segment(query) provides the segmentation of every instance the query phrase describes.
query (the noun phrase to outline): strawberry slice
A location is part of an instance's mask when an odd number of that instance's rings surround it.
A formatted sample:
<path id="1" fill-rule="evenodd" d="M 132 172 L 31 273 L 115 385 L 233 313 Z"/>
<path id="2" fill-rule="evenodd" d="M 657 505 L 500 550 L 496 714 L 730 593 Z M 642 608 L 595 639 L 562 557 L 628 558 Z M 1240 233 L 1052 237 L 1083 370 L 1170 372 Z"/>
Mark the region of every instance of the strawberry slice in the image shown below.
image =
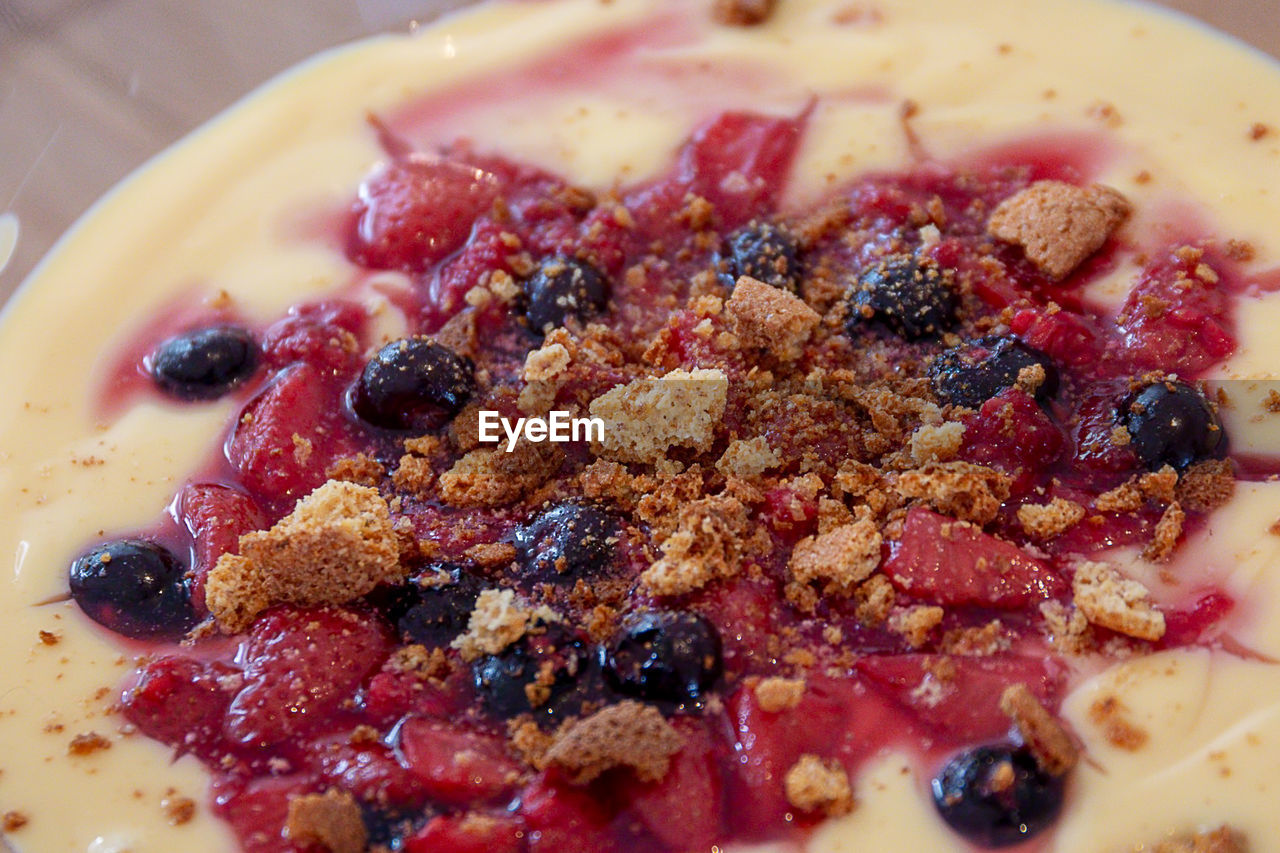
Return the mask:
<path id="1" fill-rule="evenodd" d="M 206 575 L 223 553 L 238 553 L 240 535 L 266 527 L 267 519 L 261 508 L 249 495 L 224 485 L 208 483 L 186 485 L 178 500 L 178 516 L 193 538 L 194 558 L 192 568 L 191 598 L 193 603 L 201 614 L 205 613 L 204 586 Z"/>
<path id="2" fill-rule="evenodd" d="M 317 370 L 308 364 L 300 364 L 279 374 L 277 380 L 249 403 L 237 423 L 227 447 L 228 458 L 248 490 L 268 501 L 287 503 L 305 496 L 325 481 L 325 471 L 334 458 L 345 453 L 340 412 L 336 411 L 334 392 L 323 382 Z"/>
<path id="3" fill-rule="evenodd" d="M 352 743 L 349 731 L 322 738 L 310 745 L 307 751 L 309 765 L 326 784 L 349 792 L 362 802 L 402 809 L 420 809 L 426 801 L 427 795 L 415 776 L 399 763 L 393 751 L 382 743 L 377 741 Z"/>
<path id="4" fill-rule="evenodd" d="M 325 375 L 349 375 L 360 366 L 360 340 L 369 319 L 365 309 L 357 303 L 338 300 L 325 300 L 292 307 L 287 316 L 268 327 L 263 336 L 262 347 L 270 367 L 280 369 L 298 362 L 307 362 Z"/>
<path id="5" fill-rule="evenodd" d="M 884 564 L 884 572 L 901 591 L 924 600 L 944 605 L 977 605 L 1003 609 L 1020 609 L 1033 602 L 1061 596 L 1066 590 L 1065 582 L 1048 565 L 1024 552 L 1015 545 L 986 534 L 975 526 L 917 507 L 909 510 L 901 538 L 891 545 L 891 554 Z"/>
<path id="6" fill-rule="evenodd" d="M 520 765 L 506 754 L 502 740 L 494 736 L 463 728 L 449 721 L 410 717 L 399 729 L 397 749 L 403 763 L 415 776 L 431 798 L 450 804 L 461 805 L 488 800 L 512 790 L 520 775 Z"/>
<path id="7" fill-rule="evenodd" d="M 588 790 L 570 785 L 542 774 L 524 790 L 519 811 L 526 823 L 529 853 L 621 853 L 623 848 L 610 830 L 611 814 L 605 804 Z"/>
<path id="8" fill-rule="evenodd" d="M 181 656 L 165 656 L 149 662 L 133 673 L 122 693 L 121 705 L 125 717 L 146 735 L 174 747 L 180 753 L 189 751 L 206 758 L 215 749 L 220 739 L 222 722 L 232 697 L 231 692 L 219 683 L 220 678 L 236 674 L 236 669 L 216 663 L 208 664 Z"/>
<path id="9" fill-rule="evenodd" d="M 723 834 L 723 782 L 717 761 L 713 740 L 705 725 L 695 718 L 681 717 L 671 721 L 684 738 L 684 746 L 673 758 L 665 776 L 657 783 L 641 783 L 633 777 L 628 777 L 631 808 L 648 830 L 670 849 L 709 850 Z"/>
<path id="10" fill-rule="evenodd" d="M 468 813 L 459 815 L 441 815 L 432 819 L 415 834 L 405 839 L 401 849 L 407 853 L 496 853 L 522 853 L 525 849 L 523 827 L 520 821 L 509 816 Z"/>
<path id="11" fill-rule="evenodd" d="M 966 460 L 997 468 L 1015 477 L 1010 490 L 1015 495 L 1025 494 L 1037 481 L 1037 474 L 1047 469 L 1060 455 L 1064 442 L 1064 434 L 1032 396 L 1016 388 L 1009 388 L 984 402 L 978 412 L 965 419 L 965 439 L 960 454 Z"/>
<path id="12" fill-rule="evenodd" d="M 313 792 L 307 779 L 299 774 L 280 777 L 260 777 L 245 784 L 237 779 L 223 780 L 214 784 L 214 808 L 229 823 L 244 853 L 298 853 L 304 849 L 284 838 L 284 827 L 287 820 L 289 800 L 297 796 Z"/>
<path id="13" fill-rule="evenodd" d="M 1000 737 L 1009 731 L 1010 718 L 999 709 L 999 700 L 1004 688 L 1022 682 L 1049 707 L 1054 707 L 1061 682 L 1060 675 L 1051 669 L 1046 658 L 1012 654 L 986 657 L 971 657 L 918 654 L 866 656 L 857 662 L 857 669 L 920 722 L 930 737 L 944 739 L 951 744 L 971 743 Z"/>
<path id="14" fill-rule="evenodd" d="M 366 267 L 420 272 L 449 256 L 465 243 L 475 220 L 491 206 L 499 191 L 499 182 L 495 174 L 459 161 L 423 155 L 412 155 L 408 158 L 392 162 L 370 175 L 361 185 L 355 207 L 353 227 L 348 240 L 347 253 L 352 260 Z"/>
<path id="15" fill-rule="evenodd" d="M 353 695 L 365 676 L 380 665 L 390 646 L 385 628 L 372 617 L 336 608 L 301 609 L 281 608 L 269 612 L 257 621 L 243 650 L 245 684 L 230 705 L 224 726 L 229 739 L 246 745 L 267 746 L 302 734 Z"/>

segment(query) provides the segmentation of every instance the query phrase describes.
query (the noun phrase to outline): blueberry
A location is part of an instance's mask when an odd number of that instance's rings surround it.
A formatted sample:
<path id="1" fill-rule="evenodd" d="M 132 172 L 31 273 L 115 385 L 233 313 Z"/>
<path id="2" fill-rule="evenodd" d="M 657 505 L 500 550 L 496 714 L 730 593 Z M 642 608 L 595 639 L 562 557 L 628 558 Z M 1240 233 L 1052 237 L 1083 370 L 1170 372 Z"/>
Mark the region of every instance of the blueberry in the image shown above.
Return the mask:
<path id="1" fill-rule="evenodd" d="M 1050 357 L 1012 337 L 987 337 L 944 351 L 936 357 L 930 369 L 930 375 L 935 391 L 942 400 L 958 405 L 976 409 L 989 399 L 1015 384 L 1022 369 L 1036 365 L 1043 367 L 1045 378 L 1035 392 L 1036 400 L 1046 401 L 1056 394 L 1059 384 L 1059 374 Z"/>
<path id="2" fill-rule="evenodd" d="M 588 263 L 571 258 L 554 257 L 544 261 L 536 272 L 523 283 L 527 300 L 526 313 L 531 329 L 540 333 L 562 325 L 571 317 L 582 321 L 606 309 L 610 289 L 605 275 Z"/>
<path id="3" fill-rule="evenodd" d="M 878 323 L 906 339 L 914 340 L 938 333 L 952 326 L 955 321 L 956 299 L 953 287 L 953 275 L 932 259 L 900 254 L 880 259 L 860 275 L 849 296 L 849 309 L 846 321 L 847 330 L 853 335 L 866 322 Z"/>
<path id="4" fill-rule="evenodd" d="M 417 579 L 401 586 L 379 588 L 370 597 L 371 602 L 393 623 L 404 641 L 432 648 L 447 646 L 467 629 L 469 618 L 483 585 L 477 578 L 456 564 L 437 564 L 432 566 Z M 448 576 L 448 582 L 440 583 L 442 572 Z"/>
<path id="5" fill-rule="evenodd" d="M 381 348 L 365 367 L 355 385 L 352 397 L 352 408 L 359 417 L 373 425 L 386 428 L 431 430 L 439 428 L 463 406 L 475 391 L 474 367 L 470 361 L 442 345 L 424 337 L 413 337 L 394 341 Z"/>
<path id="6" fill-rule="evenodd" d="M 165 393 L 183 400 L 204 400 L 218 398 L 253 375 L 259 362 L 259 348 L 250 332 L 241 328 L 229 326 L 215 326 L 182 333 L 161 343 L 148 359 L 148 367 L 155 383 Z"/>
<path id="7" fill-rule="evenodd" d="M 121 635 L 133 638 L 176 638 L 191 629 L 197 621 L 191 602 L 185 568 L 170 551 L 159 545 L 145 540 L 123 539 L 101 544 L 76 559 L 71 566 L 69 576 L 71 594 L 84 613 L 97 622 Z"/>
<path id="8" fill-rule="evenodd" d="M 1064 779 L 1049 775 L 1040 769 L 1027 748 L 1002 745 L 986 745 L 973 748 L 952 758 L 932 781 L 933 798 L 940 815 L 951 828 L 971 842 L 986 847 L 1009 846 L 1031 838 L 1051 825 L 1059 814 L 1063 801 Z"/>
<path id="9" fill-rule="evenodd" d="M 698 703 L 723 675 L 721 642 L 715 627 L 701 615 L 680 611 L 643 611 L 628 617 L 611 647 L 603 650 L 602 661 L 606 683 L 616 692 L 644 700 L 679 706 Z"/>
<path id="10" fill-rule="evenodd" d="M 546 580 L 562 579 L 570 583 L 579 578 L 598 575 L 611 564 L 620 531 L 619 519 L 594 505 L 567 501 L 545 510 L 517 532 L 516 543 L 524 565 L 529 573 Z"/>
<path id="11" fill-rule="evenodd" d="M 577 712 L 581 705 L 581 686 L 589 664 L 584 644 L 561 625 L 550 625 L 541 633 L 526 634 L 520 641 L 495 655 L 487 655 L 476 660 L 472 666 L 475 687 L 487 709 L 502 719 L 532 712 L 546 719 L 557 719 Z M 540 692 L 544 692 L 537 702 L 532 701 Z"/>
<path id="12" fill-rule="evenodd" d="M 727 286 L 732 289 L 738 278 L 744 275 L 781 289 L 796 293 L 800 280 L 799 246 L 795 236 L 783 226 L 754 220 L 730 236 L 727 254 L 722 263 L 723 277 Z"/>
<path id="13" fill-rule="evenodd" d="M 1203 394 L 1192 386 L 1176 381 L 1168 380 L 1149 384 L 1130 397 L 1121 407 L 1120 423 L 1127 428 L 1130 439 L 1129 445 L 1143 464 L 1154 471 L 1168 464 L 1181 471 L 1197 460 L 1221 454 L 1225 449 L 1225 432 L 1216 413 Z"/>

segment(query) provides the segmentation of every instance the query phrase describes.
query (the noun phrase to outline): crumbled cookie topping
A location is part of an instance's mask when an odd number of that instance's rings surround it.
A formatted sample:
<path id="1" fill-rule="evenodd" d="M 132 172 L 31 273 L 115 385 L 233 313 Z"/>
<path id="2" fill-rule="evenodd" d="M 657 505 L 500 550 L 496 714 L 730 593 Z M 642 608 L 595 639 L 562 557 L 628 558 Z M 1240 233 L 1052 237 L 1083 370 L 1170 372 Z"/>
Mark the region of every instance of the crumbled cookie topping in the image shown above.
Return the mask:
<path id="1" fill-rule="evenodd" d="M 1108 742 L 1117 747 L 1129 751 L 1137 751 L 1145 745 L 1149 737 L 1147 732 L 1132 722 L 1128 716 L 1128 710 L 1116 695 L 1106 695 L 1092 702 L 1089 709 L 1089 720 L 1102 731 Z"/>
<path id="2" fill-rule="evenodd" d="M 29 817 L 24 813 L 13 809 L 4 813 L 0 820 L 0 829 L 7 833 L 15 832 L 26 826 L 30 821 Z"/>
<path id="3" fill-rule="evenodd" d="M 1080 187 L 1060 181 L 1039 181 L 1009 198 L 996 207 L 988 221 L 988 232 L 998 239 L 1021 246 L 1029 260 L 1052 278 L 1061 279 L 1070 273 L 1103 245 L 1112 232 L 1128 218 L 1131 208 L 1127 200 L 1115 190 L 1099 185 Z"/>
<path id="4" fill-rule="evenodd" d="M 311 794 L 298 796 L 289 800 L 286 833 L 289 839 L 299 844 L 315 844 L 332 853 L 366 853 L 367 835 L 359 804 L 349 793 L 331 790 L 323 794 Z"/>
<path id="5" fill-rule="evenodd" d="M 1013 721 L 1024 742 L 1031 751 L 1041 768 L 1051 775 L 1063 775 L 1075 766 L 1078 758 L 1078 752 L 1073 741 L 1060 722 L 1054 718 L 1025 684 L 1018 683 L 1005 688 L 1000 698 L 1000 707 Z"/>
<path id="6" fill-rule="evenodd" d="M 534 613 L 521 607 L 516 600 L 514 591 L 489 589 L 480 593 L 469 619 L 467 632 L 453 641 L 453 647 L 459 650 L 464 660 L 469 662 L 485 654 L 497 654 L 522 637 L 534 617 Z"/>
<path id="7" fill-rule="evenodd" d="M 882 538 L 874 522 L 864 519 L 800 541 L 794 548 L 787 568 L 794 581 L 802 584 L 819 583 L 828 594 L 847 596 L 852 594 L 856 585 L 871 575 L 880 564 Z"/>
<path id="8" fill-rule="evenodd" d="M 408 574 L 399 559 L 399 545 L 386 502 L 375 489 L 345 482 L 329 481 L 298 502 L 296 509 L 269 530 L 249 533 L 240 538 L 240 555 L 224 554 L 210 572 L 205 586 L 208 607 L 221 629 L 231 634 L 244 630 L 258 613 L 275 603 L 286 602 L 305 605 L 345 603 L 369 592 L 380 582 L 397 583 Z"/>
<path id="9" fill-rule="evenodd" d="M 714 0 L 713 13 L 714 19 L 723 24 L 741 26 L 752 26 L 764 22 L 772 13 L 778 0 Z"/>
<path id="10" fill-rule="evenodd" d="M 664 458 L 669 448 L 676 446 L 705 451 L 711 444 L 717 424 L 723 415 L 727 399 L 728 381 L 724 372 L 718 369 L 673 370 L 660 378 L 643 378 L 611 390 L 590 403 L 590 414 L 605 421 L 604 440 L 599 444 L 598 453 L 616 460 L 655 464 Z"/>
<path id="11" fill-rule="evenodd" d="M 941 463 L 931 463 L 903 473 L 897 480 L 897 490 L 906 497 L 923 500 L 941 512 L 959 519 L 984 524 L 994 519 L 1002 503 L 1009 495 L 1009 476 L 986 466 L 960 461 Z"/>
<path id="12" fill-rule="evenodd" d="M 731 328 L 743 345 L 765 351 L 781 361 L 794 361 L 800 357 L 806 343 L 821 320 L 821 316 L 801 299 L 789 292 L 743 275 L 737 282 L 732 295 L 724 304 L 724 310 L 729 319 Z"/>
<path id="13" fill-rule="evenodd" d="M 1153 853 L 1248 853 L 1250 848 L 1246 839 L 1242 834 L 1227 826 L 1221 826 L 1212 830 L 1191 832 L 1163 840 L 1155 844 L 1152 848 Z"/>
<path id="14" fill-rule="evenodd" d="M 802 812 L 820 813 L 830 817 L 842 816 L 852 811 L 854 804 L 852 787 L 847 774 L 838 760 L 824 760 L 815 755 L 805 754 L 787 772 L 783 782 L 787 802 Z"/>
<path id="15" fill-rule="evenodd" d="M 112 744 L 110 740 L 96 732 L 87 732 L 75 736 L 68 745 L 68 754 L 75 756 L 87 756 L 110 748 Z"/>
<path id="16" fill-rule="evenodd" d="M 629 767 L 641 781 L 655 782 L 666 776 L 670 760 L 682 747 L 684 740 L 655 707 L 628 700 L 605 708 L 569 726 L 558 735 L 543 757 L 545 764 L 560 768 L 574 784 L 586 784 L 613 767 Z"/>
<path id="17" fill-rule="evenodd" d="M 1091 623 L 1129 636 L 1151 641 L 1159 640 L 1165 633 L 1165 616 L 1151 604 L 1149 590 L 1136 580 L 1123 578 L 1115 568 L 1103 562 L 1084 561 L 1077 564 L 1073 585 L 1074 603 Z"/>
<path id="18" fill-rule="evenodd" d="M 478 448 L 467 453 L 438 478 L 440 495 L 446 503 L 459 507 L 495 507 L 511 503 L 531 494 L 559 469 L 563 459 L 563 453 L 556 444 L 548 442 L 533 442 L 521 437 L 511 452 L 502 449 Z"/>
<path id="19" fill-rule="evenodd" d="M 778 713 L 798 707 L 806 687 L 805 679 L 793 679 L 774 676 L 762 679 L 755 685 L 754 691 L 759 708 L 768 713 Z"/>
<path id="20" fill-rule="evenodd" d="M 1046 504 L 1024 504 L 1017 510 L 1017 518 L 1024 531 L 1034 538 L 1043 540 L 1055 537 L 1065 532 L 1083 520 L 1086 514 L 1085 508 L 1079 504 L 1063 498 L 1055 498 Z"/>

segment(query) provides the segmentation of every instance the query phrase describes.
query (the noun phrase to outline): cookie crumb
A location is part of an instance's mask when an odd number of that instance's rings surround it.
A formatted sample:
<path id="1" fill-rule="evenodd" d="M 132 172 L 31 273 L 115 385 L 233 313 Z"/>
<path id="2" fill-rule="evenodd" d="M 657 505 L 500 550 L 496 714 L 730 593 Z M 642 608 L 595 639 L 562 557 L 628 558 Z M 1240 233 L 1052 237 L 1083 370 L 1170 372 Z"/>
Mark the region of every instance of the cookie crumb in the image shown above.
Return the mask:
<path id="1" fill-rule="evenodd" d="M 1074 603 L 1091 623 L 1129 636 L 1154 642 L 1163 637 L 1166 628 L 1164 615 L 1150 603 L 1150 592 L 1140 582 L 1122 577 L 1116 569 L 1103 562 L 1083 561 L 1077 564 L 1073 584 Z"/>
<path id="2" fill-rule="evenodd" d="M 1104 244 L 1108 238 L 1128 217 L 1131 211 L 1130 203 L 1117 190 L 1097 184 L 1087 187 L 1080 187 L 1064 182 L 1047 180 L 1037 182 L 1000 203 L 988 220 L 987 231 L 993 237 L 1022 247 L 1028 259 L 1038 268 L 1056 280 L 1064 278 Z"/>
<path id="3" fill-rule="evenodd" d="M 57 633 L 45 630 L 39 630 L 38 635 L 39 640 L 43 645 L 50 646 L 58 644 L 61 639 L 61 635 Z"/>
<path id="4" fill-rule="evenodd" d="M 480 593 L 470 616 L 467 631 L 452 642 L 452 647 L 458 649 L 464 661 L 470 662 L 486 654 L 497 654 L 524 636 L 534 614 L 524 609 L 516 602 L 514 591 L 490 589 Z"/>
<path id="5" fill-rule="evenodd" d="M 4 813 L 0 821 L 0 829 L 7 833 L 15 832 L 26 826 L 30 821 L 29 817 L 24 813 L 13 809 Z"/>
<path id="6" fill-rule="evenodd" d="M 367 834 L 359 806 L 350 793 L 330 790 L 323 794 L 310 794 L 298 796 L 289 800 L 285 833 L 290 840 L 300 844 L 317 844 L 331 853 L 364 853 L 367 842 Z"/>
<path id="7" fill-rule="evenodd" d="M 1024 683 L 1009 685 L 1000 696 L 1000 708 L 1014 723 L 1024 742 L 1043 770 L 1053 776 L 1061 776 L 1073 768 L 1078 761 L 1078 752 L 1073 741 L 1061 724 L 1043 705 Z"/>
<path id="8" fill-rule="evenodd" d="M 556 444 L 549 442 L 532 442 L 521 436 L 510 453 L 504 449 L 483 447 L 470 450 L 447 471 L 440 475 L 438 483 L 440 493 L 445 502 L 455 507 L 493 507 L 505 505 L 527 496 L 547 481 L 561 466 L 563 453 Z"/>
<path id="9" fill-rule="evenodd" d="M 913 605 L 892 612 L 888 619 L 887 626 L 889 630 L 903 637 L 912 649 L 918 649 L 927 643 L 932 632 L 941 622 L 945 615 L 943 608 L 935 605 Z"/>
<path id="10" fill-rule="evenodd" d="M 1101 730 L 1109 743 L 1118 748 L 1128 751 L 1137 751 L 1145 745 L 1148 739 L 1147 732 L 1130 721 L 1127 716 L 1127 707 L 1115 696 L 1109 695 L 1100 698 L 1091 703 L 1088 714 L 1090 721 Z"/>
<path id="11" fill-rule="evenodd" d="M 821 316 L 798 296 L 748 276 L 743 276 L 738 279 L 731 296 L 723 306 L 732 329 L 743 345 L 767 351 L 781 361 L 794 361 L 802 355 L 805 344 L 821 321 Z"/>
<path id="12" fill-rule="evenodd" d="M 919 466 L 934 462 L 945 462 L 954 459 L 963 444 L 965 425 L 959 422 L 947 422 L 942 424 L 934 425 L 925 424 L 916 429 L 910 439 L 910 453 L 913 461 Z"/>
<path id="13" fill-rule="evenodd" d="M 765 437 L 759 436 L 751 439 L 731 441 L 716 464 L 715 468 L 723 474 L 745 480 L 752 480 L 759 477 L 765 472 L 780 465 L 781 460 L 769 445 Z"/>
<path id="14" fill-rule="evenodd" d="M 184 825 L 192 820 L 196 811 L 196 803 L 192 798 L 183 796 L 164 797 L 160 804 L 169 824 L 175 826 Z"/>
<path id="15" fill-rule="evenodd" d="M 713 16 L 716 21 L 722 24 L 734 26 L 753 26 L 764 22 L 773 13 L 777 0 L 715 0 L 713 8 Z"/>
<path id="16" fill-rule="evenodd" d="M 545 764 L 555 766 L 566 773 L 568 779 L 575 784 L 587 784 L 607 770 L 617 767 L 630 767 L 641 782 L 655 782 L 661 780 L 668 770 L 670 759 L 681 749 L 684 740 L 655 707 L 628 700 L 607 707 L 570 725 L 558 735 L 544 757 Z"/>
<path id="17" fill-rule="evenodd" d="M 923 500 L 940 512 L 961 520 L 984 524 L 994 519 L 1009 493 L 1011 480 L 1008 476 L 992 468 L 963 461 L 941 463 L 932 463 L 902 473 L 897 480 L 897 491 L 905 497 Z"/>
<path id="18" fill-rule="evenodd" d="M 1227 460 L 1204 460 L 1193 465 L 1182 474 L 1175 489 L 1175 500 L 1186 509 L 1194 512 L 1205 513 L 1227 504 L 1234 494 L 1236 482 L 1231 462 Z"/>
<path id="19" fill-rule="evenodd" d="M 1200 831 L 1180 835 L 1161 841 L 1153 846 L 1152 853 L 1248 853 L 1249 844 L 1243 835 L 1227 826 L 1223 825 L 1209 831 Z"/>
<path id="20" fill-rule="evenodd" d="M 240 555 L 223 554 L 206 580 L 206 599 L 210 612 L 225 633 L 237 633 L 247 628 L 255 616 L 272 604 L 284 602 L 303 605 L 342 604 L 369 593 L 379 582 L 398 583 L 408 572 L 399 562 L 399 542 L 391 521 L 387 503 L 375 489 L 346 482 L 330 480 L 299 501 L 292 512 L 268 530 L 249 533 L 240 537 Z"/>
<path id="21" fill-rule="evenodd" d="M 1142 557 L 1153 562 L 1165 562 L 1170 558 L 1182 533 L 1186 513 L 1176 501 L 1167 506 L 1156 525 L 1152 539 L 1142 551 Z"/>
<path id="22" fill-rule="evenodd" d="M 797 707 L 805 691 L 806 683 L 803 678 L 791 679 L 776 676 L 762 679 L 754 686 L 754 692 L 758 706 L 767 713 L 777 713 Z"/>
<path id="23" fill-rule="evenodd" d="M 784 781 L 784 790 L 788 802 L 802 812 L 823 814 L 829 817 L 837 817 L 851 813 L 854 804 L 852 788 L 848 776 L 840 762 L 836 759 L 824 760 L 812 754 L 806 754 L 801 756 L 787 772 Z"/>
<path id="24" fill-rule="evenodd" d="M 1017 516 L 1020 525 L 1028 535 L 1041 540 L 1051 539 L 1071 529 L 1085 517 L 1086 511 L 1083 506 L 1067 499 L 1055 497 L 1047 505 L 1025 504 L 1018 509 Z"/>
<path id="25" fill-rule="evenodd" d="M 795 581 L 802 584 L 820 583 L 826 592 L 843 596 L 851 595 L 856 585 L 871 575 L 880 564 L 882 538 L 874 523 L 866 518 L 802 540 L 796 544 L 788 564 L 788 572 Z"/>
<path id="26" fill-rule="evenodd" d="M 618 461 L 654 464 L 665 458 L 666 451 L 673 446 L 688 447 L 703 452 L 709 449 L 727 404 L 728 381 L 725 372 L 717 369 L 674 370 L 659 378 L 642 378 L 610 390 L 589 403 L 590 415 L 605 420 L 604 439 L 594 447 L 598 454 Z"/>

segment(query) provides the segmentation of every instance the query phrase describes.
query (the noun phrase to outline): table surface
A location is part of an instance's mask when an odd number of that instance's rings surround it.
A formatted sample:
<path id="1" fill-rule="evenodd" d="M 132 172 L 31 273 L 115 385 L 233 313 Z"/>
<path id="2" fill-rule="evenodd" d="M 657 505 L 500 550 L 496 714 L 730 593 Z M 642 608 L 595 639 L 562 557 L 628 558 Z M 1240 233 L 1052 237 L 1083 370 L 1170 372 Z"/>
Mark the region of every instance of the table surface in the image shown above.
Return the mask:
<path id="1" fill-rule="evenodd" d="M 427 21 L 473 0 L 274 0 L 264 3 L 224 0 L 177 3 L 168 0 L 0 0 L 0 303 L 7 297 L 53 242 L 92 202 L 131 170 L 271 76 L 319 50 L 370 33 Z M 1267 13 L 1275 0 L 1165 0 L 1164 4 L 1196 15 L 1237 36 L 1280 56 L 1280 16 Z M 9 243 L 17 221 L 17 242 Z"/>

